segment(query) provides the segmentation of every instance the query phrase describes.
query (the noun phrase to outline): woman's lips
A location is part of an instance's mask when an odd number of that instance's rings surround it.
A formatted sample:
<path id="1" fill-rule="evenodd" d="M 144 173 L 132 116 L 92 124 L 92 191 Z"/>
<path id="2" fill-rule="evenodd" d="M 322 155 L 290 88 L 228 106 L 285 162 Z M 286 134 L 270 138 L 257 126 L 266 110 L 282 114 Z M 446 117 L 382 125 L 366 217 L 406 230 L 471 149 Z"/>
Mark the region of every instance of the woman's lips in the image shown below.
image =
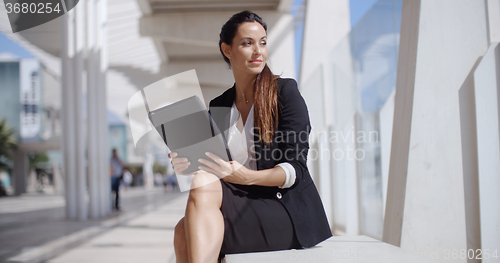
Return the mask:
<path id="1" fill-rule="evenodd" d="M 262 60 L 251 60 L 250 63 L 256 65 L 260 65 L 262 62 Z"/>

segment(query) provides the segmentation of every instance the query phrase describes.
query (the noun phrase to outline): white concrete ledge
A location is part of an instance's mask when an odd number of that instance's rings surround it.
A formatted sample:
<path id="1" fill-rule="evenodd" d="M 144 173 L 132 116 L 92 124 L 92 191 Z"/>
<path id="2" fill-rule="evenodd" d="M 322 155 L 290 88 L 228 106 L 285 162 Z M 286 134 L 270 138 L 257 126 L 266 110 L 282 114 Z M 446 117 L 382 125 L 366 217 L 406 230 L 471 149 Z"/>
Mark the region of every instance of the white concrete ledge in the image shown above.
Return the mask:
<path id="1" fill-rule="evenodd" d="M 302 263 L 308 263 L 312 262 L 319 263 L 360 262 L 358 263 L 371 262 L 398 263 L 403 262 L 407 263 L 420 262 L 441 262 L 445 259 L 442 251 L 436 251 L 430 250 L 430 253 L 420 253 L 407 251 L 400 248 L 366 236 L 334 236 L 312 248 L 306 249 L 253 253 L 234 254 L 226 256 L 226 263 L 253 263 L 257 262 L 262 263 L 288 263 L 293 262 Z"/>

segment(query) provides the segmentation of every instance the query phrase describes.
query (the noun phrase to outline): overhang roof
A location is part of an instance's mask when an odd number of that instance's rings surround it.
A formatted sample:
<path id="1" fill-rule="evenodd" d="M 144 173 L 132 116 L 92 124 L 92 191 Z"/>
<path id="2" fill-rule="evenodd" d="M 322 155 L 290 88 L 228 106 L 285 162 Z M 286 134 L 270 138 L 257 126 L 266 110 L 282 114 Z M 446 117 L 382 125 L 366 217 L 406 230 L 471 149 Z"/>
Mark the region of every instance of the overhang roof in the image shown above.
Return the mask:
<path id="1" fill-rule="evenodd" d="M 142 15 L 141 10 L 135 0 L 108 0 L 108 20 L 107 27 L 108 33 L 107 37 L 108 57 L 109 66 L 128 66 L 152 72 L 157 72 L 161 62 L 160 58 L 153 42 L 150 38 L 141 37 L 138 30 L 139 20 Z M 22 46 L 30 52 L 42 62 L 45 66 L 59 75 L 61 70 L 59 58 L 61 50 L 61 23 L 62 19 L 58 18 L 39 26 L 16 33 L 12 33 L 10 25 L 4 5 L 0 5 L 0 31 L 9 38 Z"/>
<path id="2" fill-rule="evenodd" d="M 289 13 L 293 0 L 257 0 L 253 1 L 239 0 L 108 0 L 108 29 L 107 43 L 109 56 L 108 61 L 110 66 L 126 66 L 152 72 L 157 72 L 162 62 L 166 62 L 170 60 L 179 61 L 185 60 L 190 61 L 199 59 L 204 60 L 216 58 L 218 50 L 216 46 L 201 48 L 195 43 L 189 43 L 182 39 L 174 39 L 166 37 L 151 37 L 140 32 L 141 18 L 150 21 L 167 16 L 187 16 L 187 18 L 203 13 L 213 18 L 216 13 L 225 13 L 220 18 L 224 20 L 237 11 L 246 10 L 279 13 Z M 56 19 L 42 25 L 13 34 L 10 25 L 4 5 L 0 5 L 0 31 L 9 38 L 15 41 L 25 48 L 41 61 L 50 70 L 60 76 L 60 63 L 59 58 L 61 50 L 61 18 Z"/>

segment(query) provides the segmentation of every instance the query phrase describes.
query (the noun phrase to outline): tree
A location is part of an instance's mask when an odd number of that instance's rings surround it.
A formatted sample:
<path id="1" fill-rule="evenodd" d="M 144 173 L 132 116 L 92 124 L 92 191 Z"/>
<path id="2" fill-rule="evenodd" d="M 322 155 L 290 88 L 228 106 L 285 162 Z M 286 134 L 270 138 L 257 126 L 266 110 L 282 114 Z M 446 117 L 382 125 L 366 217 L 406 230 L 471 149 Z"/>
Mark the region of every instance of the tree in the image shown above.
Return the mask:
<path id="1" fill-rule="evenodd" d="M 37 166 L 41 164 L 47 164 L 50 160 L 46 153 L 42 152 L 31 152 L 28 154 L 29 162 L 29 169 L 38 168 Z"/>
<path id="2" fill-rule="evenodd" d="M 7 125 L 6 120 L 2 119 L 0 122 L 0 170 L 6 170 L 12 167 L 12 154 L 18 147 L 15 136 L 14 135 L 15 131 Z"/>
<path id="3" fill-rule="evenodd" d="M 166 174 L 166 166 L 162 165 L 155 161 L 153 165 L 153 172 L 154 174 L 158 173 L 162 174 Z"/>

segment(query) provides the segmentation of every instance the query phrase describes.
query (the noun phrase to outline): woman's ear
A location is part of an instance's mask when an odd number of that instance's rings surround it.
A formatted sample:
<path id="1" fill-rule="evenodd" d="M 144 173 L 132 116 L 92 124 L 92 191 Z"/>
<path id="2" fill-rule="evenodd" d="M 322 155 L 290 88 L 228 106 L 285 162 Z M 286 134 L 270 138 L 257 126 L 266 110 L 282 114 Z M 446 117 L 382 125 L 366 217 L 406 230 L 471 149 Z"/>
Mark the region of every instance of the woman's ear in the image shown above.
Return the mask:
<path id="1" fill-rule="evenodd" d="M 227 44 L 223 42 L 221 45 L 221 48 L 224 54 L 227 58 L 230 58 L 231 56 L 231 47 Z"/>

